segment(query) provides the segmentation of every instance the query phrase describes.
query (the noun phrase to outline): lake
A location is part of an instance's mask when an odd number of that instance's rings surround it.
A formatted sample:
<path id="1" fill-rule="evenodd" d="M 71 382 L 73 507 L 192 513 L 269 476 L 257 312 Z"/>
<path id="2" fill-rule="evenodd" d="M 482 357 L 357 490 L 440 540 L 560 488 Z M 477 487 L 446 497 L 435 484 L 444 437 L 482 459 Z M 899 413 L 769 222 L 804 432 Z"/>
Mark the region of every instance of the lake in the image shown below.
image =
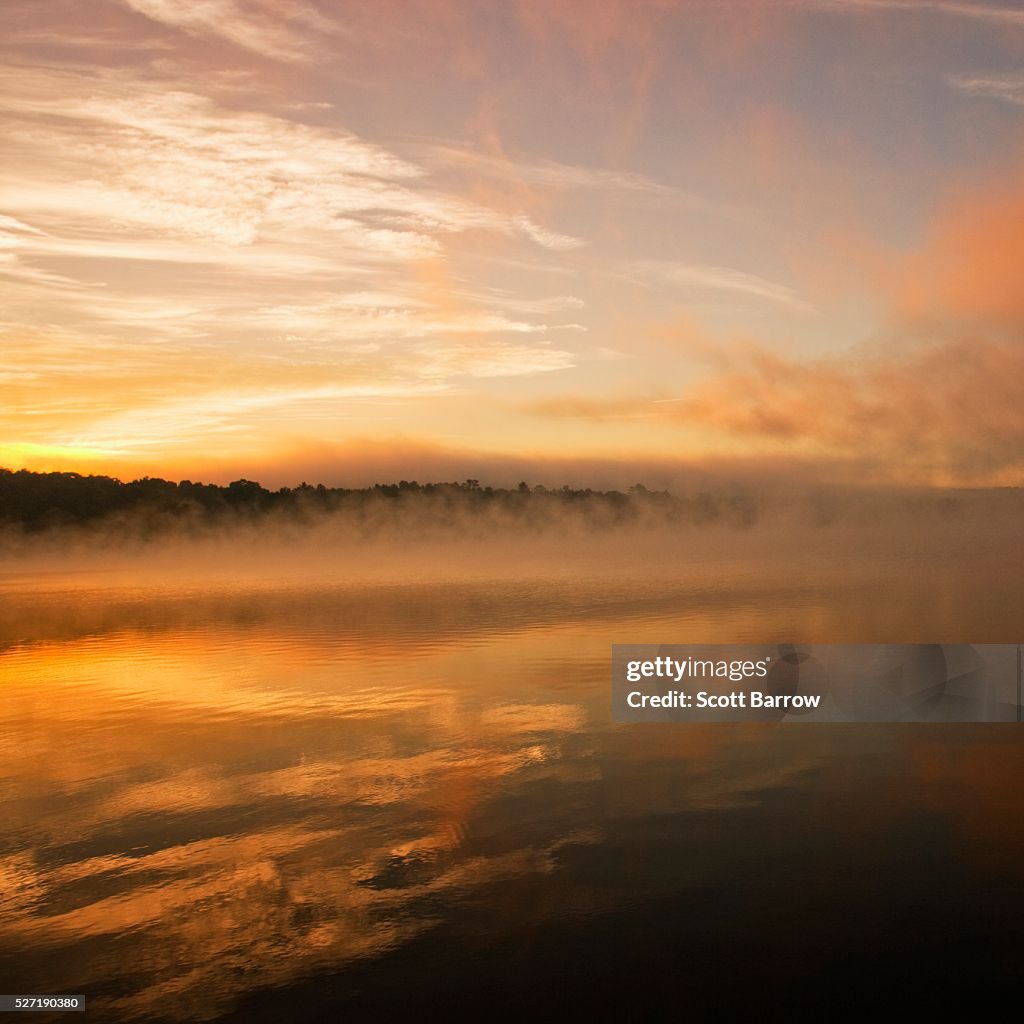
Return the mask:
<path id="1" fill-rule="evenodd" d="M 339 554 L 186 549 L 5 565 L 0 578 L 0 795 L 0 992 L 85 993 L 92 1020 L 306 1020 L 459 1014 L 494 1017 L 580 1012 L 626 1019 L 669 1012 L 733 1012 L 758 1018 L 827 1001 L 835 1012 L 898 1002 L 939 1009 L 962 997 L 978 1008 L 1019 987 L 1024 954 L 1024 733 L 1012 725 L 614 725 L 610 712 L 611 643 L 898 642 L 1017 642 L 1022 638 L 1022 557 L 1006 533 L 949 525 L 916 531 L 796 529 L 781 537 L 723 528 L 677 536 L 370 546 Z"/>

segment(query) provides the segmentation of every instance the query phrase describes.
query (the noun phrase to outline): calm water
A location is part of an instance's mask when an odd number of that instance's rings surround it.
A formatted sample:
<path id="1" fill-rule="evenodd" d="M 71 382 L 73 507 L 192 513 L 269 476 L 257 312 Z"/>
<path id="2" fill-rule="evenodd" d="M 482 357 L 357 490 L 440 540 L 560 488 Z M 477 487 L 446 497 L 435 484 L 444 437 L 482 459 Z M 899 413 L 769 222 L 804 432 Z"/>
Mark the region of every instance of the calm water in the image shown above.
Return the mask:
<path id="1" fill-rule="evenodd" d="M 1024 966 L 1024 734 L 1012 726 L 617 726 L 609 720 L 611 642 L 907 641 L 1017 642 L 1022 634 L 1021 556 L 968 544 L 931 553 L 898 544 L 864 558 L 837 544 L 763 561 L 729 543 L 715 554 L 650 552 L 639 563 L 596 568 L 590 555 L 543 574 L 533 566 L 456 573 L 441 565 L 346 579 L 343 573 L 217 581 L 131 571 L 40 574 L 13 570 L 0 579 L 0 800 L 0 991 L 86 993 L 92 1020 L 315 1020 L 461 1009 L 488 1017 L 559 1011 L 744 1010 L 759 1016 L 827 994 L 834 1012 L 901 997 L 932 1006 L 967 993 L 977 1006 L 1019 984 Z"/>

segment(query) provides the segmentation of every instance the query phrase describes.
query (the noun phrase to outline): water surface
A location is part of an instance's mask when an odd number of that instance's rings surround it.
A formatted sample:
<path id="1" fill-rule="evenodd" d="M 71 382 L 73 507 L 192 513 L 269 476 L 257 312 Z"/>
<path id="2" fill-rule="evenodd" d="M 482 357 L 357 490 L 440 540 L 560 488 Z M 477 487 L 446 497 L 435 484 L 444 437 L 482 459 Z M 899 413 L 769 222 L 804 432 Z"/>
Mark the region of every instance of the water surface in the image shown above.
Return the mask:
<path id="1" fill-rule="evenodd" d="M 1020 639 L 1020 557 L 982 539 L 878 548 L 814 539 L 767 552 L 755 537 L 735 533 L 708 547 L 653 543 L 619 559 L 610 545 L 553 560 L 475 558 L 472 572 L 424 552 L 359 570 L 320 566 L 298 573 L 166 573 L 126 564 L 76 573 L 12 568 L 0 580 L 0 801 L 0 991 L 86 993 L 94 1020 L 313 1020 L 459 1009 L 490 1017 L 589 1008 L 628 1015 L 676 1007 L 757 1012 L 844 992 L 842 1007 L 873 999 L 935 1002 L 970 991 L 979 1005 L 1018 982 L 1023 961 L 1024 745 L 1012 726 L 622 726 L 610 722 L 610 645 L 614 642 L 1014 642 Z"/>

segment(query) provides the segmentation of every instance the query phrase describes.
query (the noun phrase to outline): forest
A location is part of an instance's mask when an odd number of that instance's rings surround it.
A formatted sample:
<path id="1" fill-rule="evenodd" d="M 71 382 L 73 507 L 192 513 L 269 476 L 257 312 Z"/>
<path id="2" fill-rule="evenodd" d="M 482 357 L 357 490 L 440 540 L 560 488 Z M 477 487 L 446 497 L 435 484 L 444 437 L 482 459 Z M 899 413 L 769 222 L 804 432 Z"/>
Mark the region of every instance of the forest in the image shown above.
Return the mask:
<path id="1" fill-rule="evenodd" d="M 747 529 L 765 517 L 784 511 L 813 526 L 827 526 L 841 519 L 948 518 L 998 509 L 1018 516 L 1024 507 L 1024 493 L 1020 489 L 859 491 L 819 488 L 758 490 L 738 485 L 680 493 L 649 489 L 639 482 L 623 491 L 521 483 L 509 488 L 486 486 L 476 479 L 430 483 L 403 480 L 358 488 L 328 487 L 322 484 L 270 489 L 244 478 L 223 485 L 147 477 L 123 482 L 110 476 L 0 469 L 0 525 L 8 533 L 37 535 L 65 530 L 112 529 L 150 537 L 172 532 L 200 533 L 244 524 L 311 525 L 332 518 L 352 523 L 361 533 L 422 527 L 490 532 L 506 528 L 542 529 L 567 525 L 603 528 L 634 525 L 703 525 L 716 523 Z"/>
<path id="2" fill-rule="evenodd" d="M 483 486 L 476 478 L 458 482 L 421 483 L 403 480 L 356 489 L 305 484 L 273 490 L 245 478 L 223 485 L 147 477 L 124 482 L 110 476 L 0 469 L 0 525 L 17 526 L 31 533 L 143 517 L 153 528 L 277 517 L 312 519 L 333 513 L 382 513 L 399 510 L 478 516 L 499 515 L 522 519 L 555 517 L 573 507 L 607 523 L 626 521 L 653 511 L 703 521 L 728 516 L 738 524 L 754 522 L 754 506 L 740 496 L 717 497 L 705 491 L 686 499 L 636 484 L 627 491 L 533 487 L 522 481 L 514 488 Z"/>

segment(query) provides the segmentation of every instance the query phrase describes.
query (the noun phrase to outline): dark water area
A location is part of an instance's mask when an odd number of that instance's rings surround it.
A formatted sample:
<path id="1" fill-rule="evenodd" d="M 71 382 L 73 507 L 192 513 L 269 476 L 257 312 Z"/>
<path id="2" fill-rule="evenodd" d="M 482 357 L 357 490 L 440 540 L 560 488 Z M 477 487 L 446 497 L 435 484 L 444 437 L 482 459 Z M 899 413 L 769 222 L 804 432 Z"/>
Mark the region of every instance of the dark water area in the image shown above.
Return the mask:
<path id="1" fill-rule="evenodd" d="M 668 556 L 657 546 L 640 565 L 595 568 L 587 558 L 554 570 L 452 572 L 450 564 L 406 575 L 201 580 L 106 573 L 9 573 L 0 579 L 0 992 L 85 993 L 92 1020 L 304 1021 L 449 1016 L 521 1018 L 571 1013 L 618 1019 L 721 1014 L 770 1019 L 801 1012 L 841 1017 L 904 1009 L 983 1012 L 1019 992 L 1024 964 L 1024 734 L 1014 725 L 615 725 L 610 716 L 610 650 L 612 642 L 1015 642 L 1021 639 L 1021 556 L 974 541 L 924 557 L 901 543 L 871 558 L 795 548 L 768 567 L 731 548 L 707 557 Z"/>

